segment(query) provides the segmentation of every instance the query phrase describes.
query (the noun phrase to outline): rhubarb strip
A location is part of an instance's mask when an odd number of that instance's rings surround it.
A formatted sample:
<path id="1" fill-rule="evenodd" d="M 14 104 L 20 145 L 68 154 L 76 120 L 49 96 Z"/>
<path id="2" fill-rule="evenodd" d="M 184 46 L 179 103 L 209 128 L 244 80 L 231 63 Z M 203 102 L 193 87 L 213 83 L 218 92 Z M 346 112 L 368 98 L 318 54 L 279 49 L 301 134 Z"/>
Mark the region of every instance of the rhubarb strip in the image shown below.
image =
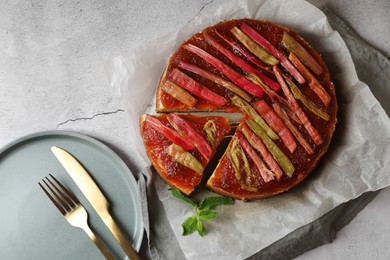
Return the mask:
<path id="1" fill-rule="evenodd" d="M 229 159 L 230 159 L 235 169 L 235 175 L 236 179 L 240 181 L 242 180 L 241 175 L 241 168 L 240 157 L 243 162 L 242 166 L 244 170 L 248 176 L 251 176 L 252 174 L 250 167 L 249 162 L 244 152 L 239 144 L 239 142 L 237 138 L 233 137 L 232 140 L 231 148 L 228 154 Z"/>
<path id="2" fill-rule="evenodd" d="M 320 145 L 323 141 L 320 135 L 317 130 L 313 126 L 304 112 L 300 107 L 283 78 L 283 77 L 279 69 L 275 66 L 274 65 L 273 69 L 277 78 L 288 101 L 290 107 L 294 112 L 300 120 L 316 145 Z"/>
<path id="3" fill-rule="evenodd" d="M 331 99 L 330 95 L 328 94 L 321 84 L 317 79 L 301 62 L 296 55 L 292 52 L 291 52 L 289 56 L 289 58 L 291 61 L 297 68 L 307 80 L 309 85 L 325 105 L 327 105 L 330 103 Z"/>
<path id="4" fill-rule="evenodd" d="M 214 32 L 222 39 L 233 48 L 233 50 L 240 53 L 248 60 L 260 68 L 265 69 L 263 70 L 267 70 L 271 69 L 269 67 L 250 52 L 239 44 L 239 43 L 236 42 L 231 38 L 221 33 L 217 30 L 215 28 Z"/>
<path id="5" fill-rule="evenodd" d="M 161 89 L 182 103 L 190 107 L 194 107 L 197 103 L 197 99 L 195 98 L 189 93 L 175 83 L 169 80 L 167 80 L 161 87 Z"/>
<path id="6" fill-rule="evenodd" d="M 227 100 L 221 96 L 213 92 L 206 87 L 202 85 L 176 68 L 171 71 L 172 72 L 168 75 L 168 79 L 169 79 L 177 84 L 181 87 L 189 91 L 195 95 L 210 103 L 220 107 L 226 104 Z"/>
<path id="7" fill-rule="evenodd" d="M 254 120 L 262 127 L 269 137 L 275 140 L 279 139 L 278 135 L 272 130 L 264 120 L 249 103 L 246 102 L 237 96 L 233 96 L 231 99 L 234 105 L 238 106 L 240 108 Z"/>
<path id="8" fill-rule="evenodd" d="M 251 27 L 245 23 L 244 22 L 241 26 L 241 30 L 256 42 L 260 45 L 271 54 L 277 58 L 281 63 L 286 70 L 301 84 L 305 84 L 305 80 L 304 78 L 299 72 L 290 62 L 284 54 L 282 53 L 275 47 L 266 39 L 259 33 Z"/>
<path id="9" fill-rule="evenodd" d="M 257 76 L 261 78 L 264 82 L 275 90 L 279 90 L 280 88 L 279 84 L 275 82 L 262 73 L 258 70 L 243 60 L 241 59 L 232 52 L 219 43 L 213 38 L 207 34 L 205 34 L 205 38 L 207 42 L 223 54 L 230 60 L 249 74 L 252 73 L 256 74 Z"/>
<path id="10" fill-rule="evenodd" d="M 271 98 L 274 103 L 276 101 L 287 104 L 287 100 L 279 95 L 266 84 L 256 75 L 254 74 L 249 74 L 248 77 L 253 83 L 261 87 L 266 94 L 267 95 Z"/>
<path id="11" fill-rule="evenodd" d="M 202 175 L 204 168 L 202 164 L 190 153 L 177 144 L 172 144 L 166 148 L 165 151 L 177 162 L 184 166 L 189 168 L 193 170 L 200 175 Z"/>
<path id="12" fill-rule="evenodd" d="M 278 60 L 263 48 L 263 47 L 259 45 L 244 33 L 238 28 L 234 26 L 231 30 L 231 32 L 245 47 L 262 61 L 265 63 L 273 66 L 278 64 L 279 62 Z"/>
<path id="13" fill-rule="evenodd" d="M 237 132 L 236 135 L 238 139 L 241 146 L 249 156 L 252 160 L 256 166 L 260 174 L 265 182 L 268 182 L 274 179 L 273 174 L 267 167 L 263 161 L 257 154 L 250 144 L 248 142 L 244 136 L 239 132 Z"/>
<path id="14" fill-rule="evenodd" d="M 305 150 L 310 155 L 314 153 L 314 151 L 310 144 L 309 144 L 299 131 L 291 121 L 288 115 L 281 107 L 278 103 L 273 103 L 273 107 L 275 111 L 284 122 L 286 125 L 290 130 L 300 144 Z"/>
<path id="15" fill-rule="evenodd" d="M 252 172 L 250 168 L 249 162 L 242 148 L 239 144 L 238 138 L 234 137 L 233 136 L 232 141 L 231 148 L 228 154 L 228 158 L 232 164 L 233 167 L 235 171 L 235 177 L 240 184 L 241 188 L 248 191 L 255 192 L 259 189 L 250 185 L 250 178 L 247 178 L 252 176 Z M 243 180 L 242 174 L 242 167 L 248 176 L 244 179 Z M 240 157 L 243 162 L 243 164 L 241 167 Z"/>
<path id="16" fill-rule="evenodd" d="M 215 138 L 217 133 L 216 132 L 217 130 L 216 125 L 214 120 L 208 120 L 202 129 L 206 132 L 207 138 L 212 147 L 215 148 L 216 144 L 216 140 Z"/>
<path id="17" fill-rule="evenodd" d="M 205 51 L 196 46 L 191 44 L 188 44 L 183 47 L 187 50 L 192 52 L 205 60 L 221 72 L 228 78 L 237 85 L 243 89 L 247 92 L 253 95 L 258 97 L 262 97 L 263 93 L 262 89 L 234 70 L 216 58 Z"/>
<path id="18" fill-rule="evenodd" d="M 193 143 L 194 145 L 199 151 L 206 159 L 208 161 L 209 161 L 212 155 L 213 151 L 211 147 L 205 138 L 200 134 L 197 131 L 190 123 L 180 116 L 176 114 L 168 114 L 167 118 L 170 124 L 174 127 L 177 132 L 189 141 Z"/>
<path id="19" fill-rule="evenodd" d="M 245 91 L 229 81 L 226 80 L 214 74 L 199 67 L 198 66 L 181 61 L 179 64 L 179 67 L 188 71 L 192 72 L 201 76 L 219 85 L 224 87 L 238 95 L 247 101 L 250 102 L 252 99 L 249 94 L 248 95 Z"/>
<path id="20" fill-rule="evenodd" d="M 314 103 L 303 94 L 299 89 L 291 80 L 287 79 L 286 80 L 287 84 L 289 85 L 291 90 L 293 94 L 296 99 L 301 101 L 310 111 L 319 117 L 327 121 L 329 121 L 330 117 L 327 113 L 323 111 Z"/>
<path id="21" fill-rule="evenodd" d="M 246 121 L 246 123 L 253 132 L 258 136 L 259 136 L 264 143 L 267 148 L 270 152 L 283 170 L 286 174 L 286 175 L 290 177 L 294 174 L 295 169 L 291 161 L 290 160 L 283 152 L 272 140 L 264 131 L 254 120 L 251 119 Z"/>
<path id="22" fill-rule="evenodd" d="M 317 75 L 321 75 L 323 72 L 323 70 L 321 66 L 311 54 L 298 42 L 291 36 L 286 32 L 284 32 L 282 42 L 286 47 L 289 51 L 295 53 L 299 59 L 304 64 Z"/>
<path id="23" fill-rule="evenodd" d="M 145 115 L 145 121 L 149 124 L 158 132 L 174 143 L 179 145 L 185 149 L 186 150 L 193 150 L 195 147 L 192 142 L 184 138 L 177 132 L 175 130 L 164 125 L 161 121 L 154 117 L 149 115 Z"/>
<path id="24" fill-rule="evenodd" d="M 272 155 L 266 147 L 263 141 L 255 134 L 249 129 L 248 125 L 245 124 L 242 128 L 241 131 L 252 147 L 259 151 L 264 160 L 270 169 L 279 180 L 280 178 L 283 174 L 282 170 Z"/>
<path id="25" fill-rule="evenodd" d="M 261 100 L 253 104 L 256 109 L 265 120 L 272 129 L 278 134 L 281 139 L 283 143 L 291 153 L 293 153 L 297 147 L 297 144 L 292 134 L 285 124 L 273 110 L 264 100 Z"/>

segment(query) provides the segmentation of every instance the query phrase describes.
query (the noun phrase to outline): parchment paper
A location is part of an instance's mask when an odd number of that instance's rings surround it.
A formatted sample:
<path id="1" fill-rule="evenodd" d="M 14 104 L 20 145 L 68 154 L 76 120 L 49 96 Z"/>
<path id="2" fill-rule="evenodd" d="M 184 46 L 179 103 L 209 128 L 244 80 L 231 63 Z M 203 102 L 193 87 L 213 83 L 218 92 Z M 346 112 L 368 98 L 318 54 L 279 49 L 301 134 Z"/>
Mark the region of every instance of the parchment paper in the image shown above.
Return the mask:
<path id="1" fill-rule="evenodd" d="M 181 222 L 193 212 L 189 207 L 176 199 L 171 197 L 164 182 L 156 177 L 156 187 L 157 191 L 173 230 L 186 258 L 191 259 L 241 259 L 250 256 L 295 230 L 313 221 L 342 203 L 351 200 L 368 191 L 374 191 L 389 185 L 390 181 L 389 171 L 390 167 L 389 159 L 390 121 L 380 105 L 374 97 L 367 85 L 359 81 L 349 52 L 339 34 L 331 29 L 323 13 L 305 1 L 253 1 L 227 2 L 211 14 L 203 14 L 188 23 L 179 31 L 159 38 L 140 48 L 113 59 L 107 68 L 111 83 L 129 115 L 141 157 L 145 159 L 145 165 L 149 164 L 144 152 L 138 129 L 138 115 L 154 108 L 149 106 L 154 97 L 159 78 L 169 56 L 183 40 L 205 27 L 226 19 L 249 17 L 259 19 L 266 19 L 292 28 L 305 37 L 323 56 L 327 62 L 335 82 L 339 83 L 336 87 L 340 108 L 338 125 L 330 150 L 317 169 L 308 180 L 289 192 L 269 199 L 246 203 L 237 201 L 234 206 L 220 207 L 217 221 L 205 224 L 208 232 L 204 238 L 200 238 L 196 235 L 181 237 Z M 202 191 L 197 197 L 210 195 L 208 191 Z"/>

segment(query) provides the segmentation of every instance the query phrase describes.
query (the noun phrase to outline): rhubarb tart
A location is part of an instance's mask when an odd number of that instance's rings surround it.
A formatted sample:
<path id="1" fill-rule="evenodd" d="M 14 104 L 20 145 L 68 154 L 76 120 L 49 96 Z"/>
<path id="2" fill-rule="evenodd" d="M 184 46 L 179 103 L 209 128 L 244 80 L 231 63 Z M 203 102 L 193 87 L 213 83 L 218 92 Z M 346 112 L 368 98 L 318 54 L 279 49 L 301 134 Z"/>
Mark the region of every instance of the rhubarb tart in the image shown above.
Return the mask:
<path id="1" fill-rule="evenodd" d="M 326 65 L 320 54 L 295 31 L 268 21 L 245 19 L 222 22 L 207 28 L 186 40 L 171 56 L 157 88 L 156 111 L 165 113 L 178 112 L 221 111 L 231 113 L 242 113 L 242 119 L 222 158 L 206 185 L 210 189 L 218 193 L 238 199 L 247 200 L 269 197 L 285 191 L 298 184 L 313 171 L 329 147 L 337 120 L 337 102 L 335 89 Z M 190 129 L 178 130 L 178 127 L 185 128 L 186 124 L 175 122 L 174 118 L 180 118 L 196 125 L 197 131 L 214 151 L 228 129 L 226 119 L 214 117 L 215 141 L 211 140 L 206 126 L 211 118 L 199 117 L 192 115 L 163 114 L 158 117 L 145 116 L 141 117 L 141 128 L 147 152 L 154 166 L 160 174 L 170 185 L 178 187 L 188 195 L 200 181 L 202 170 L 210 160 L 213 153 L 189 137 Z M 176 130 L 177 134 L 182 140 L 175 142 L 173 137 L 169 138 L 166 130 L 157 130 L 161 126 Z M 178 161 L 179 157 L 194 167 L 185 167 Z M 197 161 L 183 155 L 180 153 L 190 153 Z M 189 144 L 180 143 L 190 140 Z M 185 151 L 179 151 L 177 145 Z"/>

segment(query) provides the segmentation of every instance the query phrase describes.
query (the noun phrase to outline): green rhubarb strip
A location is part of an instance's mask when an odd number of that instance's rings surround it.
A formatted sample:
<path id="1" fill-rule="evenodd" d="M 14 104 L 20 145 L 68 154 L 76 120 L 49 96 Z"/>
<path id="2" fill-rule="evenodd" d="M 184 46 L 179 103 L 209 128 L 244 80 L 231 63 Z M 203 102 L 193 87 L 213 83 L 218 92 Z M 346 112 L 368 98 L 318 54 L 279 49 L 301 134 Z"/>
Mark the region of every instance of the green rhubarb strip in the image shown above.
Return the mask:
<path id="1" fill-rule="evenodd" d="M 287 48 L 290 52 L 294 52 L 302 62 L 304 64 L 308 67 L 317 75 L 321 75 L 323 72 L 323 70 L 321 66 L 307 50 L 291 36 L 286 32 L 284 32 L 282 42 Z"/>
<path id="2" fill-rule="evenodd" d="M 231 46 L 235 53 L 236 52 L 240 53 L 244 56 L 250 61 L 254 64 L 263 69 L 266 70 L 268 69 L 266 64 L 261 61 L 249 51 L 244 47 L 237 42 L 232 38 L 227 36 L 228 35 L 223 34 L 217 30 L 215 28 L 214 31 L 216 35 L 217 35 L 227 43 Z"/>
<path id="3" fill-rule="evenodd" d="M 246 123 L 249 127 L 256 135 L 260 137 L 268 149 L 285 173 L 290 177 L 292 176 L 295 170 L 294 166 L 290 160 L 276 144 L 271 140 L 263 129 L 254 120 L 250 119 L 246 121 Z"/>
<path id="4" fill-rule="evenodd" d="M 161 86 L 162 90 L 184 104 L 190 107 L 194 107 L 197 103 L 197 99 L 192 96 L 192 95 L 182 88 L 175 83 L 169 80 L 168 80 Z"/>
<path id="5" fill-rule="evenodd" d="M 283 67 L 301 84 L 305 83 L 305 79 L 303 77 L 299 72 L 291 63 L 283 53 L 281 52 L 257 31 L 247 24 L 243 23 L 240 28 L 245 34 L 262 47 L 272 55 L 278 59 Z"/>
<path id="6" fill-rule="evenodd" d="M 229 158 L 231 161 L 235 170 L 235 176 L 237 180 L 241 181 L 241 166 L 240 157 L 243 162 L 243 167 L 246 173 L 246 174 L 250 176 L 252 174 L 251 171 L 250 167 L 249 162 L 244 152 L 239 144 L 238 140 L 235 136 L 232 141 L 232 144 L 229 155 Z"/>
<path id="7" fill-rule="evenodd" d="M 286 78 L 286 81 L 290 88 L 293 94 L 296 99 L 301 101 L 309 110 L 319 117 L 327 121 L 329 121 L 330 117 L 327 113 L 322 110 L 314 103 L 302 93 L 299 89 L 290 79 Z"/>
<path id="8" fill-rule="evenodd" d="M 234 26 L 231 30 L 232 34 L 251 52 L 255 55 L 262 61 L 273 66 L 279 63 L 279 61 L 262 47 L 259 45 L 244 33 L 238 28 Z"/>
<path id="9" fill-rule="evenodd" d="M 245 102 L 244 100 L 237 96 L 233 96 L 231 99 L 234 105 L 238 106 L 240 108 L 245 111 L 245 113 L 249 115 L 253 120 L 255 120 L 258 125 L 262 127 L 269 137 L 275 140 L 279 139 L 278 135 L 272 130 L 264 120 L 249 103 Z"/>
<path id="10" fill-rule="evenodd" d="M 203 130 L 206 132 L 207 138 L 208 140 L 211 144 L 213 148 L 215 148 L 216 142 L 215 138 L 216 136 L 216 130 L 217 132 L 215 121 L 213 120 L 208 120 L 204 126 Z"/>
<path id="11" fill-rule="evenodd" d="M 165 150 L 174 160 L 180 164 L 193 170 L 199 174 L 202 175 L 204 168 L 202 164 L 190 153 L 185 150 L 185 149 L 178 145 L 173 143 L 165 149 Z"/>
<path id="12" fill-rule="evenodd" d="M 230 151 L 228 155 L 228 158 L 231 162 L 235 171 L 235 177 L 240 184 L 241 188 L 248 191 L 252 192 L 256 192 L 258 189 L 255 187 L 251 186 L 248 182 L 248 178 L 244 181 L 241 174 L 241 159 L 243 163 L 243 168 L 247 175 L 247 176 L 251 176 L 252 174 L 250 167 L 249 162 L 242 148 L 239 144 L 237 137 L 233 137 Z"/>

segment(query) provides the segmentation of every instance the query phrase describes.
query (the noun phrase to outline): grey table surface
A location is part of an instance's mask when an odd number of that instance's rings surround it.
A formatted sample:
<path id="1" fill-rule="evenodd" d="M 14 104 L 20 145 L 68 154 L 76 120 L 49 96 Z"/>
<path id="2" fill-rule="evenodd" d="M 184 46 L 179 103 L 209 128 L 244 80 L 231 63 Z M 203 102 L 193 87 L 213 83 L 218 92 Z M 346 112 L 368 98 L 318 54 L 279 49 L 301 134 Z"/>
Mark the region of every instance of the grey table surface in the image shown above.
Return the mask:
<path id="1" fill-rule="evenodd" d="M 126 114 L 113 96 L 104 71 L 104 62 L 113 57 L 124 52 L 129 48 L 138 46 L 162 34 L 175 30 L 201 12 L 211 10 L 224 0 L 178 1 L 171 0 L 161 1 L 154 0 L 112 1 L 6 1 L 2 0 L 0 6 L 0 147 L 17 138 L 33 132 L 58 129 L 74 131 L 94 137 L 107 144 L 122 157 L 132 171 L 138 171 L 140 166 L 129 136 L 129 128 Z M 390 188 L 386 188 L 347 226 L 337 233 L 337 238 L 333 243 L 319 247 L 298 257 L 297 259 L 387 259 L 390 255 L 390 208 L 388 204 L 390 197 Z M 359 36 L 390 58 L 390 1 L 386 0 L 362 1 L 308 0 L 313 4 L 319 7 L 327 6 L 352 27 Z"/>

